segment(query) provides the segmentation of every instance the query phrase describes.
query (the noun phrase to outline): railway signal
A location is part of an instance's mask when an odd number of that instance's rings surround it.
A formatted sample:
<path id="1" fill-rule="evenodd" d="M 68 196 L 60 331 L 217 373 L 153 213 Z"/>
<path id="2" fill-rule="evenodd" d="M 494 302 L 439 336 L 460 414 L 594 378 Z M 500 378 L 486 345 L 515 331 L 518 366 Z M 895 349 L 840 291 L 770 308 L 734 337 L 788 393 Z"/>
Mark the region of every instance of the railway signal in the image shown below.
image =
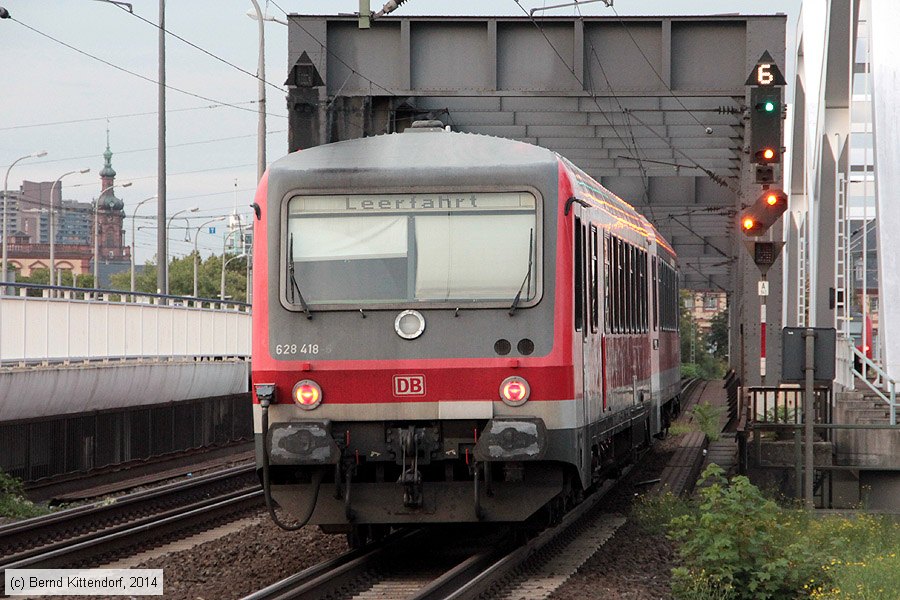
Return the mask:
<path id="1" fill-rule="evenodd" d="M 740 223 L 741 229 L 746 236 L 756 237 L 763 235 L 781 216 L 787 210 L 787 195 L 780 189 L 772 188 L 763 191 L 754 204 L 743 211 L 740 216 Z"/>
<path id="2" fill-rule="evenodd" d="M 784 108 L 782 96 L 783 88 L 786 82 L 780 70 L 769 53 L 765 51 L 749 75 L 746 84 L 751 87 L 749 118 L 750 142 L 749 151 L 752 163 L 756 164 L 756 183 L 772 183 L 775 179 L 774 166 L 782 163 L 782 145 Z"/>

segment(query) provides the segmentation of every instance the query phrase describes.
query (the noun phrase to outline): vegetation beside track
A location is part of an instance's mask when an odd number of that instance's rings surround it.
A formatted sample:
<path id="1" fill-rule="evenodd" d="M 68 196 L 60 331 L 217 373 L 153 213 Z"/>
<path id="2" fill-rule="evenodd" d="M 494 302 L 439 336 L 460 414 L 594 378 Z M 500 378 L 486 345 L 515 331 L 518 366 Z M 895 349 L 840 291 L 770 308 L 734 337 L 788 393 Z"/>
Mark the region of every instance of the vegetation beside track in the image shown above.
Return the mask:
<path id="1" fill-rule="evenodd" d="M 0 470 L 0 518 L 23 519 L 42 515 L 50 512 L 48 508 L 35 504 L 26 498 L 24 494 L 24 489 L 22 481 L 9 475 Z"/>
<path id="2" fill-rule="evenodd" d="M 743 476 L 727 480 L 718 465 L 711 465 L 703 473 L 697 499 L 688 500 L 669 495 L 642 498 L 633 511 L 641 526 L 651 532 L 664 531 L 676 544 L 679 563 L 672 571 L 672 594 L 679 600 L 747 600 L 812 598 L 818 600 L 896 600 L 900 584 L 900 523 L 886 517 L 861 513 L 848 516 L 831 515 L 819 516 L 799 508 L 782 506 L 764 495 Z"/>

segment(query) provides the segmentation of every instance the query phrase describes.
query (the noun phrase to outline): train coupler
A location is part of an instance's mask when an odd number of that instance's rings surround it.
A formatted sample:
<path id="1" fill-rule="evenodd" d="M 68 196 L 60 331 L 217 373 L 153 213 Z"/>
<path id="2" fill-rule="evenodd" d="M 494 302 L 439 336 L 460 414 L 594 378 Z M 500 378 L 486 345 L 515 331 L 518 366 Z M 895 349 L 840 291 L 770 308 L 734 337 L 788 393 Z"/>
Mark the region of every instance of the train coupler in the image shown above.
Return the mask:
<path id="1" fill-rule="evenodd" d="M 423 503 L 423 480 L 422 475 L 418 468 L 419 450 L 420 443 L 424 438 L 424 431 L 411 426 L 407 429 L 400 432 L 401 459 L 404 469 L 398 481 L 404 486 L 403 501 L 404 506 L 408 508 L 420 508 Z"/>

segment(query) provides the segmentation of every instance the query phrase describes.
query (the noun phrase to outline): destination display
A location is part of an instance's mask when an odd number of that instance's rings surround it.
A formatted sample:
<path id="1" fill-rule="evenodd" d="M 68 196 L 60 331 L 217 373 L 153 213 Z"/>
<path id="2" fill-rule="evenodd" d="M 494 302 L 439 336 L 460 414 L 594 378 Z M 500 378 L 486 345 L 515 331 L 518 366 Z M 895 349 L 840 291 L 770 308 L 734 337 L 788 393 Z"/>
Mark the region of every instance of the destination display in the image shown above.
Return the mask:
<path id="1" fill-rule="evenodd" d="M 437 212 L 450 213 L 460 211 L 534 211 L 536 203 L 534 196 L 526 192 L 481 192 L 475 193 L 467 193 L 339 195 L 323 196 L 296 196 L 289 201 L 289 216 L 336 213 L 361 215 L 368 213 L 376 214 Z"/>

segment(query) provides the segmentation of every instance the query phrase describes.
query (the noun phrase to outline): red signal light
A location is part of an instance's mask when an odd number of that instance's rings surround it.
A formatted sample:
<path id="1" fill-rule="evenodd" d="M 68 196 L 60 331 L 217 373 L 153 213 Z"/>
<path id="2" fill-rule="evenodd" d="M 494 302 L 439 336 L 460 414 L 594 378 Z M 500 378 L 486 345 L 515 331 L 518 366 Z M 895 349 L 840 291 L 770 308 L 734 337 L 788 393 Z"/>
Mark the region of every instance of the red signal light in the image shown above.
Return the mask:
<path id="1" fill-rule="evenodd" d="M 771 148 L 767 148 L 763 150 L 762 155 L 764 159 L 769 160 L 773 159 L 775 155 L 775 151 Z"/>

